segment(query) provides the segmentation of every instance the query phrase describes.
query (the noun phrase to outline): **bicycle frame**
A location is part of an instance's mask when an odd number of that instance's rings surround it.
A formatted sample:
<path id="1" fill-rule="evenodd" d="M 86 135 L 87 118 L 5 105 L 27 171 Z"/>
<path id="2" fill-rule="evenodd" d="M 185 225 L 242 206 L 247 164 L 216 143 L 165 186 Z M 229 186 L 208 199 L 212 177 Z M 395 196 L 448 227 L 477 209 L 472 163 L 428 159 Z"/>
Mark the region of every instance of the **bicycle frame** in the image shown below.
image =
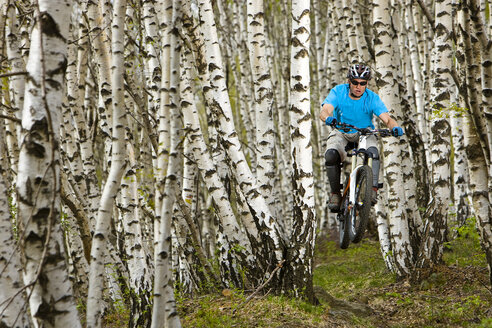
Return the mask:
<path id="1" fill-rule="evenodd" d="M 367 165 L 372 169 L 372 157 L 368 156 L 365 151 L 366 149 L 366 144 L 367 136 L 361 135 L 359 138 L 358 147 L 352 149 L 349 155 L 351 158 L 351 169 L 347 184 L 344 190 L 342 199 L 343 197 L 344 199 L 349 191 L 349 199 L 348 210 L 350 211 L 355 203 L 356 181 L 357 172 L 362 166 Z M 364 156 L 363 162 L 357 165 L 357 160 L 358 154 L 363 154 Z"/>

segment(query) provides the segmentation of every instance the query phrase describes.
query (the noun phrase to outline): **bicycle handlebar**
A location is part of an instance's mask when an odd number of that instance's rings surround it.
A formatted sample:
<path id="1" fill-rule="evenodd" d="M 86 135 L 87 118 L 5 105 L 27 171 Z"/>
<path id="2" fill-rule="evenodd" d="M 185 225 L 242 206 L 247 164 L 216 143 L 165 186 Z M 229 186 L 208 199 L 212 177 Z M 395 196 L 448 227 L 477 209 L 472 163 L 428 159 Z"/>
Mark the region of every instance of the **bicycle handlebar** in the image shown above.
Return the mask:
<path id="1" fill-rule="evenodd" d="M 349 132 L 350 130 L 354 130 L 358 131 L 362 135 L 374 135 L 376 134 L 381 136 L 382 137 L 393 136 L 392 132 L 388 129 L 377 129 L 363 128 L 359 128 L 350 124 L 344 123 L 336 123 L 336 124 L 332 126 L 337 129 L 345 132 Z"/>

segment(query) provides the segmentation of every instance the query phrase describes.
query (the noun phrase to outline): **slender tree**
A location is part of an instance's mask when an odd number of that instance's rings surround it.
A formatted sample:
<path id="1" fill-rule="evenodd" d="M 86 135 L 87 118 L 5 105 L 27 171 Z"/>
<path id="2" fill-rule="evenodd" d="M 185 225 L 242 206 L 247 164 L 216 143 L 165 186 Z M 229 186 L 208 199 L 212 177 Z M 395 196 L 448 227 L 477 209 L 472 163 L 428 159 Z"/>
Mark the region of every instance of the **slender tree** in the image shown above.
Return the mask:
<path id="1" fill-rule="evenodd" d="M 0 286 L 2 286 L 2 293 L 0 293 L 0 326 L 21 328 L 30 326 L 31 324 L 28 317 L 26 307 L 27 300 L 25 291 L 23 291 L 21 258 L 17 248 L 18 246 L 15 240 L 14 233 L 12 226 L 11 214 L 9 211 L 10 206 L 8 198 L 9 196 L 4 180 L 4 170 L 0 165 Z M 4 144 L 0 141 L 0 154 L 5 154 Z"/>
<path id="2" fill-rule="evenodd" d="M 109 174 L 102 193 L 96 221 L 91 251 L 91 255 L 88 298 L 87 305 L 87 317 L 86 321 L 88 327 L 101 327 L 102 311 L 101 303 L 105 279 L 104 272 L 108 246 L 108 236 L 113 215 L 114 198 L 120 186 L 126 164 L 125 132 L 124 128 L 127 124 L 124 97 L 123 75 L 124 69 L 123 59 L 124 43 L 124 31 L 126 4 L 126 0 L 117 0 L 114 4 L 114 16 L 112 26 L 112 55 L 111 66 L 112 108 L 112 141 L 111 160 Z"/>

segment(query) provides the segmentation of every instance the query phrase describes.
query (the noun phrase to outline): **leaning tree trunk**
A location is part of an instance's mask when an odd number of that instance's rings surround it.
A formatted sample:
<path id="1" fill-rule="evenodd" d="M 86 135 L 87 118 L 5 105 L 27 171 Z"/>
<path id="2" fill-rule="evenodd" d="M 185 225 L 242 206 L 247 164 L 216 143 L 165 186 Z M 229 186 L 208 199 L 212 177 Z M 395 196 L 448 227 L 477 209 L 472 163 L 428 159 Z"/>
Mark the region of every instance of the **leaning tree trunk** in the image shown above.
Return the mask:
<path id="1" fill-rule="evenodd" d="M 227 193 L 214 164 L 213 159 L 205 142 L 204 136 L 200 126 L 199 117 L 194 101 L 192 91 L 190 69 L 191 71 L 189 50 L 184 49 L 185 53 L 181 65 L 181 76 L 182 80 L 181 85 L 181 106 L 183 113 L 183 118 L 184 124 L 188 132 L 186 136 L 189 140 L 191 149 L 199 168 L 207 189 L 214 201 L 220 226 L 224 233 L 224 237 L 227 243 L 218 245 L 220 247 L 218 255 L 224 260 L 220 263 L 222 271 L 229 271 L 229 276 L 236 276 L 236 264 L 240 264 L 246 267 L 254 264 L 254 260 L 252 256 L 251 246 L 246 239 L 241 234 L 240 227 L 237 221 Z M 245 214 L 241 218 L 250 241 L 254 244 L 261 244 L 256 226 L 254 222 L 245 220 L 250 214 Z M 236 254 L 232 254 L 230 250 L 231 245 L 234 248 L 242 249 L 242 251 Z M 229 266 L 227 259 L 232 257 L 232 266 Z M 206 273 L 213 279 L 212 272 L 207 270 Z M 239 256 L 235 260 L 234 256 Z"/>
<path id="2" fill-rule="evenodd" d="M 265 256 L 257 257 L 261 267 L 273 267 L 281 261 L 283 257 L 282 251 L 283 243 L 276 220 L 272 215 L 263 196 L 259 193 L 258 184 L 249 167 L 245 157 L 234 125 L 231 105 L 229 101 L 223 63 L 217 39 L 217 31 L 214 21 L 212 6 L 210 0 L 203 0 L 199 2 L 201 21 L 200 29 L 204 40 L 203 57 L 210 71 L 211 88 L 204 89 L 205 96 L 212 112 L 218 122 L 219 137 L 234 170 L 235 178 L 238 182 L 240 187 L 255 218 L 257 225 L 261 227 L 263 242 L 255 252 Z M 250 274 L 263 276 L 264 272 L 259 272 L 254 268 L 250 268 Z"/>
<path id="3" fill-rule="evenodd" d="M 71 6 L 69 1 L 42 0 L 35 8 L 36 15 L 31 37 L 31 46 L 27 68 L 28 74 L 22 120 L 22 142 L 20 154 L 17 186 L 18 200 L 18 219 L 21 225 L 21 247 L 24 263 L 24 283 L 28 287 L 30 311 L 34 326 L 51 327 L 81 327 L 73 296 L 72 287 L 69 279 L 62 230 L 60 222 L 60 171 L 59 162 L 60 126 L 62 103 L 64 92 L 64 78 L 67 60 L 67 41 Z"/>
<path id="4" fill-rule="evenodd" d="M 114 16 L 112 26 L 112 54 L 111 77 L 113 117 L 112 128 L 112 143 L 111 164 L 109 174 L 103 190 L 98 211 L 91 249 L 91 256 L 88 299 L 87 304 L 87 327 L 100 327 L 102 316 L 101 306 L 104 283 L 106 279 L 105 274 L 105 262 L 107 251 L 107 246 L 115 196 L 120 186 L 126 163 L 126 149 L 124 143 L 125 138 L 126 114 L 124 100 L 124 85 L 123 81 L 124 65 L 124 29 L 126 0 L 116 0 L 114 4 Z"/>

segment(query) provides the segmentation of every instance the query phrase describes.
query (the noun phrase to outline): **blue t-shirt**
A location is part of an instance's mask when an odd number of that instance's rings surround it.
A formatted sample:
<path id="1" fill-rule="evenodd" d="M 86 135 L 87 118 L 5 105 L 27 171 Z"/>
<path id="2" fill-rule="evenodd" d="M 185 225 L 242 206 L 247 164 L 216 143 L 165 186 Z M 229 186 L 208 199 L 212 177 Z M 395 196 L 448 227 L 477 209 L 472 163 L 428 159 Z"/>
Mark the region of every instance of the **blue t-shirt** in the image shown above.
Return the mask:
<path id="1" fill-rule="evenodd" d="M 374 126 L 372 122 L 373 115 L 378 116 L 383 113 L 388 112 L 387 108 L 378 95 L 367 88 L 359 100 L 354 100 L 349 97 L 349 84 L 340 84 L 331 89 L 328 95 L 321 105 L 330 104 L 334 106 L 334 111 L 333 115 L 337 120 L 339 122 L 353 125 L 359 128 L 365 128 L 369 127 L 374 129 Z"/>

